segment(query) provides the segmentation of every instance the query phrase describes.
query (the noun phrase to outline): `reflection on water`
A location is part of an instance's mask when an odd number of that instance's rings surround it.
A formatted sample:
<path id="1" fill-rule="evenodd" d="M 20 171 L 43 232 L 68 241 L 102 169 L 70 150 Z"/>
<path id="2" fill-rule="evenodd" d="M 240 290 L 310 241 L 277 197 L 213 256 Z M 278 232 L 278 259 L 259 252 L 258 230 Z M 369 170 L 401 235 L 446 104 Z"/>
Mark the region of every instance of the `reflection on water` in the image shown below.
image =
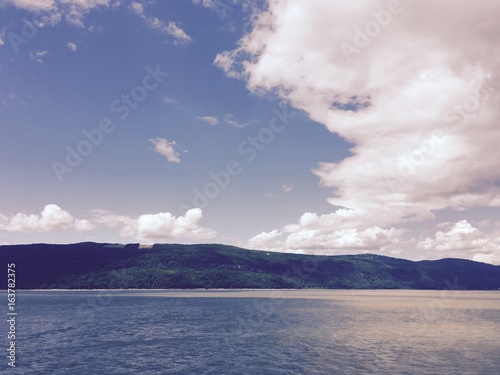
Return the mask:
<path id="1" fill-rule="evenodd" d="M 163 374 L 168 373 L 191 374 L 320 374 L 500 374 L 500 292 L 472 292 L 459 290 L 437 291 L 269 290 L 197 290 L 193 291 L 79 291 L 19 292 L 18 311 L 18 363 L 22 373 L 53 374 Z"/>

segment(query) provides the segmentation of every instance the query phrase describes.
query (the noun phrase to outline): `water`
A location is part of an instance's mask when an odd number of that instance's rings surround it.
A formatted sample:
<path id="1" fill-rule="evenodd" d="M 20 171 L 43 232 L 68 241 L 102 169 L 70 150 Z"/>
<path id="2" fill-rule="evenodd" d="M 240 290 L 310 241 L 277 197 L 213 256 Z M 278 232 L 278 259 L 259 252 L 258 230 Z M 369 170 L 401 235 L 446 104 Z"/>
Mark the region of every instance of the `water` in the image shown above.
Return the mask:
<path id="1" fill-rule="evenodd" d="M 19 291 L 17 298 L 17 369 L 8 369 L 5 355 L 0 368 L 14 374 L 325 374 L 500 374 L 500 292 L 444 291 L 355 291 L 338 290 L 316 291 L 218 291 Z M 1 332 L 7 332 L 6 319 L 2 319 Z"/>

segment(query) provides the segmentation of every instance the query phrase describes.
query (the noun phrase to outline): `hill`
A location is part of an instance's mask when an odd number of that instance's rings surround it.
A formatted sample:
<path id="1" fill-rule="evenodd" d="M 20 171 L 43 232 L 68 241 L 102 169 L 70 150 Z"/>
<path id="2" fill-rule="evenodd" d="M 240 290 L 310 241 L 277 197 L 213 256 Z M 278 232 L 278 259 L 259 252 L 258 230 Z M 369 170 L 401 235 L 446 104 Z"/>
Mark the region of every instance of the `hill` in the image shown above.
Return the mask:
<path id="1" fill-rule="evenodd" d="M 2 265 L 0 283 L 0 289 L 7 289 L 7 263 L 16 263 L 16 289 L 125 289 L 129 288 L 152 289 L 187 288 L 307 288 L 380 289 L 450 289 L 491 290 L 500 288 L 500 267 L 461 259 L 449 259 L 416 262 L 372 254 L 328 256 L 306 255 L 247 250 L 235 247 L 216 244 L 184 245 L 172 244 L 158 244 L 148 249 L 141 249 L 138 244 L 103 244 L 87 242 L 67 245 L 54 245 L 44 244 L 0 246 L 0 260 Z"/>

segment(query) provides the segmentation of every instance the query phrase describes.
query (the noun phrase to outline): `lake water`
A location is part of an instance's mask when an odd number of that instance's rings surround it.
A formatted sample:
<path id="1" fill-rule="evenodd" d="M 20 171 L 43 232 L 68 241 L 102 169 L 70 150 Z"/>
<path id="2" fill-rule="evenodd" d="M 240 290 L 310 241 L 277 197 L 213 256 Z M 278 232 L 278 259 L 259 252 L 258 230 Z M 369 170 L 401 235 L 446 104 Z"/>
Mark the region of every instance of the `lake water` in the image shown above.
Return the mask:
<path id="1" fill-rule="evenodd" d="M 282 374 L 500 374 L 500 292 L 479 292 L 455 290 L 441 291 L 367 291 L 337 290 L 233 291 L 210 290 L 206 291 L 17 291 L 17 369 L 8 368 L 5 354 L 1 368 L 5 373 L 22 374 Z M 6 319 L 2 319 L 1 331 L 7 333 Z M 7 335 L 2 334 L 4 345 L 7 349 Z"/>

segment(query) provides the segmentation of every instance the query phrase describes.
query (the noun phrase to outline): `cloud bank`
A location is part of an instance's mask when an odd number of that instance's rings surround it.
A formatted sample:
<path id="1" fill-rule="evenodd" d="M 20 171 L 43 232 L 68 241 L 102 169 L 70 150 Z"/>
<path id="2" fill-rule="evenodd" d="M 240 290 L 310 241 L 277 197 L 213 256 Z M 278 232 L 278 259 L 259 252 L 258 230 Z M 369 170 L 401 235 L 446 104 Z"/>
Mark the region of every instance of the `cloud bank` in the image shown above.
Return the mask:
<path id="1" fill-rule="evenodd" d="M 0 231 L 30 233 L 43 233 L 58 230 L 72 230 L 78 232 L 89 232 L 99 229 L 99 227 L 116 228 L 121 237 L 128 237 L 128 241 L 138 241 L 149 245 L 154 242 L 185 241 L 198 241 L 212 238 L 217 235 L 216 231 L 199 225 L 204 213 L 198 208 L 187 211 L 185 215 L 177 217 L 168 212 L 162 212 L 155 214 L 143 214 L 136 217 L 121 215 L 101 209 L 90 209 L 90 219 L 76 219 L 69 212 L 64 210 L 55 204 L 47 204 L 40 215 L 19 213 L 9 216 L 0 214 Z"/>
<path id="2" fill-rule="evenodd" d="M 297 223 L 257 235 L 249 243 L 289 251 L 335 253 L 341 249 L 397 253 L 416 246 L 418 238 L 405 244 L 405 234 L 415 223 L 432 219 L 445 210 L 463 211 L 464 218 L 472 207 L 499 207 L 500 155 L 499 100 L 500 47 L 495 36 L 500 35 L 500 25 L 496 16 L 500 11 L 500 3 L 482 0 L 472 3 L 465 1 L 372 1 L 338 2 L 318 0 L 311 4 L 298 0 L 270 0 L 267 9 L 256 15 L 250 32 L 241 39 L 236 49 L 220 53 L 213 62 L 229 76 L 246 80 L 248 89 L 253 92 L 275 93 L 328 129 L 354 145 L 351 150 L 352 155 L 337 163 L 322 162 L 313 171 L 322 186 L 333 190 L 329 202 L 333 207 L 333 213 L 320 216 L 306 212 Z M 466 257 L 480 256 L 492 250 L 477 246 L 471 250 L 459 252 Z"/>

